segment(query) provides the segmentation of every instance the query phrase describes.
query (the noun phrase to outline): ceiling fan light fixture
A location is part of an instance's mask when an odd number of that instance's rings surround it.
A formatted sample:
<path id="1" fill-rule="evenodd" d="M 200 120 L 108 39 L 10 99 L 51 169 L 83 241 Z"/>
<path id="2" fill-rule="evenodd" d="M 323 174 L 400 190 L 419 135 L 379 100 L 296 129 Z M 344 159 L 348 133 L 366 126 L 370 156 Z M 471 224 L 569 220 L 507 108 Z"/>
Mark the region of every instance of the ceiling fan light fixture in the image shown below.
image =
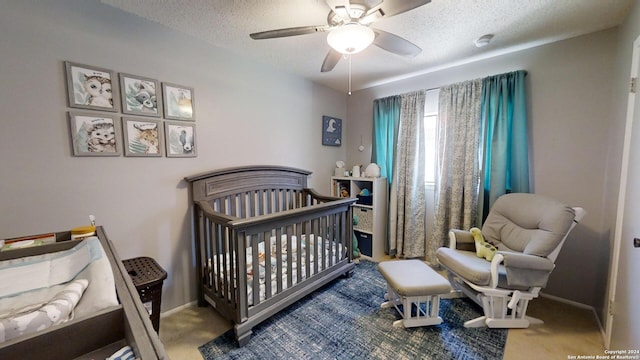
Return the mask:
<path id="1" fill-rule="evenodd" d="M 373 30 L 366 26 L 361 25 L 357 23 L 349 23 L 331 30 L 327 37 L 327 42 L 333 49 L 343 54 L 354 54 L 363 50 L 373 43 L 375 36 Z"/>

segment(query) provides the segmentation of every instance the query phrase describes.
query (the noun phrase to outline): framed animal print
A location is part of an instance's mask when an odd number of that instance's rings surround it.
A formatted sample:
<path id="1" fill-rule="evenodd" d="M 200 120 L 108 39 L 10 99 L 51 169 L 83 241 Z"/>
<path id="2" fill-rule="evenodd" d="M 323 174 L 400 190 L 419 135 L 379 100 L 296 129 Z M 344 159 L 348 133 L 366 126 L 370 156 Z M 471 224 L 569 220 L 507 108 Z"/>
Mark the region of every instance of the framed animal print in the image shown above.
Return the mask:
<path id="1" fill-rule="evenodd" d="M 195 124 L 191 124 L 182 122 L 169 121 L 165 121 L 165 129 L 166 157 L 197 157 L 196 131 Z"/>
<path id="2" fill-rule="evenodd" d="M 121 141 L 120 128 L 116 116 L 111 114 L 106 114 L 83 112 L 76 112 L 70 111 L 69 116 L 70 128 L 73 152 L 73 156 L 120 156 L 121 152 Z"/>
<path id="3" fill-rule="evenodd" d="M 120 85 L 120 89 L 122 105 L 122 111 L 124 114 L 160 117 L 162 112 L 162 99 L 160 85 L 157 80 L 134 75 L 119 73 Z"/>
<path id="4" fill-rule="evenodd" d="M 115 80 L 114 73 L 112 70 L 74 63 L 67 61 L 65 63 L 69 106 L 75 108 L 115 112 L 117 111 L 118 93 L 117 83 L 114 85 Z"/>
<path id="5" fill-rule="evenodd" d="M 322 125 L 322 144 L 328 146 L 341 146 L 342 136 L 342 120 L 340 119 L 327 116 L 323 116 Z"/>
<path id="6" fill-rule="evenodd" d="M 164 117 L 168 119 L 179 120 L 195 121 L 195 105 L 194 92 L 193 88 L 162 82 L 162 88 L 164 99 Z"/>
<path id="7" fill-rule="evenodd" d="M 159 157 L 163 156 L 162 150 L 164 145 L 163 128 L 160 120 L 148 119 L 140 119 L 123 117 L 122 121 L 124 142 L 124 155 L 134 157 Z"/>

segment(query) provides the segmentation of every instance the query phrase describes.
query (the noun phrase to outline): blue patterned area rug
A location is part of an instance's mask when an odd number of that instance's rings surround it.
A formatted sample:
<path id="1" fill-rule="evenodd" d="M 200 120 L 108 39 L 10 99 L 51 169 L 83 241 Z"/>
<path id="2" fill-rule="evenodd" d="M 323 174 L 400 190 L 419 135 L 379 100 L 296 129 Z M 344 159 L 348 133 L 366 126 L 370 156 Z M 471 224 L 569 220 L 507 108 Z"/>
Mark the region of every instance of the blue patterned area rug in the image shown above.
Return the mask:
<path id="1" fill-rule="evenodd" d="M 502 359 L 507 336 L 506 329 L 464 328 L 463 323 L 480 315 L 481 308 L 468 299 L 441 300 L 440 314 L 444 321 L 441 325 L 406 329 L 392 326 L 393 321 L 401 318 L 394 308 L 380 309 L 386 285 L 375 264 L 368 261 L 362 261 L 356 266 L 353 276 L 349 278 L 340 278 L 297 302 L 254 328 L 250 342 L 242 348 L 237 347 L 233 329 L 198 348 L 205 359 L 398 359 Z"/>

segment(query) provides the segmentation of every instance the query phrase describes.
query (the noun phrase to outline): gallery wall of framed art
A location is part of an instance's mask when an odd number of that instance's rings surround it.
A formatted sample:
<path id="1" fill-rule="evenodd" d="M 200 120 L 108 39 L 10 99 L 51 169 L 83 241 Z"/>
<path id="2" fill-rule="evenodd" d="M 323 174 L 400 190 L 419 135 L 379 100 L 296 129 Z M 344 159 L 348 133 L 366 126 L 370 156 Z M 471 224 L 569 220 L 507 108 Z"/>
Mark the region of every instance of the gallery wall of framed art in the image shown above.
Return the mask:
<path id="1" fill-rule="evenodd" d="M 195 99 L 193 87 L 164 82 L 149 77 L 125 73 L 117 73 L 112 70 L 96 66 L 64 61 L 65 70 L 68 106 L 77 110 L 68 110 L 69 129 L 73 156 L 85 156 L 168 157 L 197 157 L 195 113 Z"/>

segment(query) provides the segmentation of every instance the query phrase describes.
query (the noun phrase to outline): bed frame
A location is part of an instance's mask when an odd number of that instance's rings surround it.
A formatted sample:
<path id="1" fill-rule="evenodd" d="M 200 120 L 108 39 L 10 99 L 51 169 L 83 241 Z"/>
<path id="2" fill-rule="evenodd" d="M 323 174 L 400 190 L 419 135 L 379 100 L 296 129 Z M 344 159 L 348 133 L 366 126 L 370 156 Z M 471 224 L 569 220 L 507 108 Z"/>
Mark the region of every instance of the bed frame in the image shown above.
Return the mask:
<path id="1" fill-rule="evenodd" d="M 119 305 L 99 311 L 93 315 L 73 320 L 30 335 L 19 337 L 0 344 L 0 359 L 104 359 L 126 345 L 131 346 L 137 359 L 147 360 L 166 359 L 166 353 L 132 282 L 103 228 L 98 226 L 96 232 L 113 271 Z M 67 250 L 78 244 L 78 240 L 70 240 L 71 232 L 56 232 L 56 243 L 36 247 L 12 250 L 0 253 L 0 260 Z"/>
<path id="2" fill-rule="evenodd" d="M 354 267 L 352 256 L 352 205 L 356 200 L 323 196 L 306 187 L 310 172 L 294 168 L 275 166 L 253 166 L 222 169 L 185 178 L 191 185 L 195 239 L 198 292 L 198 304 L 204 307 L 208 303 L 222 315 L 233 322 L 236 338 L 240 347 L 249 342 L 253 327 L 315 290 L 342 275 L 350 275 Z M 278 264 L 264 267 L 265 279 L 276 278 L 277 286 L 265 286 L 261 294 L 259 281 L 250 281 L 246 269 L 248 265 L 255 269 L 259 268 L 260 256 L 266 256 L 264 264 Z M 261 243 L 267 249 L 281 249 L 281 243 L 286 248 L 273 255 L 268 251 L 261 255 L 256 251 Z M 304 238 L 309 239 L 308 233 L 323 240 L 304 246 Z M 291 264 L 295 262 L 306 267 L 304 271 L 292 271 Z M 296 244 L 301 251 L 292 251 L 292 243 Z M 274 260 L 286 258 L 286 265 Z M 310 262 L 310 254 L 316 254 L 315 261 Z"/>

